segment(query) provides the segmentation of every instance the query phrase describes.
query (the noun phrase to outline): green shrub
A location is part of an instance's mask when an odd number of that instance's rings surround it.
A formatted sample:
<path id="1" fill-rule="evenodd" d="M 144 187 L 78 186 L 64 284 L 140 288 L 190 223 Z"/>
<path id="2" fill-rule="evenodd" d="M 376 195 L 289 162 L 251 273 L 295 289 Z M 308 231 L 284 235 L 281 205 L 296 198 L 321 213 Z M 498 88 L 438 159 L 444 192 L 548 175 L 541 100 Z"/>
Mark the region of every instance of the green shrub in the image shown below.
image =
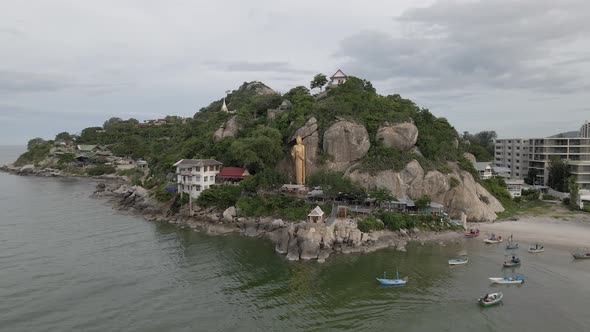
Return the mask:
<path id="1" fill-rule="evenodd" d="M 499 200 L 502 205 L 506 208 L 515 206 L 511 196 L 506 187 L 504 180 L 498 177 L 491 177 L 493 178 L 483 180 L 482 184 L 486 189 L 489 192 L 497 199 Z"/>
<path id="2" fill-rule="evenodd" d="M 89 167 L 86 171 L 87 174 L 91 176 L 97 176 L 107 174 L 112 174 L 116 172 L 116 169 L 112 166 L 98 165 L 93 167 Z"/>
<path id="3" fill-rule="evenodd" d="M 460 182 L 457 178 L 453 177 L 451 177 L 450 180 L 450 184 L 451 188 L 453 188 L 457 187 L 460 183 Z"/>
<path id="4" fill-rule="evenodd" d="M 156 199 L 157 200 L 161 202 L 166 202 L 170 201 L 175 194 L 172 192 L 165 190 L 166 185 L 162 184 L 157 188 L 153 191 L 153 195 Z M 186 194 L 182 196 L 188 196 L 188 194 Z"/>
<path id="5" fill-rule="evenodd" d="M 237 205 L 241 215 L 249 217 L 257 217 L 268 216 L 279 217 L 288 220 L 305 220 L 312 207 L 306 204 L 304 200 L 298 198 L 287 196 L 272 196 L 258 195 L 256 196 L 243 196 L 238 200 Z M 323 211 L 327 214 L 329 212 Z"/>
<path id="6" fill-rule="evenodd" d="M 198 198 L 196 202 L 199 206 L 204 207 L 213 207 L 220 210 L 225 209 L 236 204 L 241 194 L 241 189 L 239 186 L 229 185 L 223 185 L 221 186 L 212 186 L 201 193 Z"/>
<path id="7" fill-rule="evenodd" d="M 367 233 L 371 231 L 380 230 L 384 229 L 384 223 L 381 221 L 372 216 L 370 216 L 366 218 L 357 222 L 357 226 L 360 231 L 366 233 Z"/>
<path id="8" fill-rule="evenodd" d="M 543 200 L 559 200 L 559 198 L 555 196 L 548 194 L 543 194 L 542 197 Z"/>
<path id="9" fill-rule="evenodd" d="M 523 190 L 521 194 L 521 195 L 525 200 L 530 201 L 539 200 L 540 192 L 536 190 Z"/>
<path id="10" fill-rule="evenodd" d="M 571 201 L 569 197 L 565 197 L 567 198 L 564 198 L 562 202 L 564 204 L 562 205 L 569 206 L 570 206 L 570 203 Z"/>

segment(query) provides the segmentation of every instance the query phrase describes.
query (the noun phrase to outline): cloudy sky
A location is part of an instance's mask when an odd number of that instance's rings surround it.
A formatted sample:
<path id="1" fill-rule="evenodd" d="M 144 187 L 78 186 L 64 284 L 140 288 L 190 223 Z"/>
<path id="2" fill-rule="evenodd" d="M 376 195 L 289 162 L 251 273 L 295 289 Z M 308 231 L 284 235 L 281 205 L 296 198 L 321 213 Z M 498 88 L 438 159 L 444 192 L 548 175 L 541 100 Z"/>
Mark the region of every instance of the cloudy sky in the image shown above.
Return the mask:
<path id="1" fill-rule="evenodd" d="M 371 80 L 381 94 L 398 93 L 446 118 L 460 131 L 496 130 L 500 136 L 543 136 L 562 131 L 578 129 L 584 120 L 590 120 L 590 0 L 514 0 L 450 1 L 446 0 L 284 1 L 105 0 L 95 1 L 63 0 L 0 1 L 0 144 L 22 144 L 35 135 L 50 138 L 60 131 L 77 132 L 87 126 L 100 125 L 110 117 L 146 119 L 167 115 L 192 116 L 198 109 L 223 96 L 225 90 L 234 89 L 245 81 L 260 80 L 282 93 L 297 85 L 308 85 L 313 74 L 320 72 L 330 75 L 339 67 L 346 73 Z"/>

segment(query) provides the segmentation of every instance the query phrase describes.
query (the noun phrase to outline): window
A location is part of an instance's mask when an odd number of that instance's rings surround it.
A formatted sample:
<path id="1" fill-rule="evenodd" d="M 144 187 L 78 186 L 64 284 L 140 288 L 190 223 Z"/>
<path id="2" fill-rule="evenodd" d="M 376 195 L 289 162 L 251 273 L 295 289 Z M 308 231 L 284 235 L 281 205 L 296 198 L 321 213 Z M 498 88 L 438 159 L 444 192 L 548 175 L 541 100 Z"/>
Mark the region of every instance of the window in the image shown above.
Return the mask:
<path id="1" fill-rule="evenodd" d="M 520 156 L 520 153 L 516 153 L 516 156 Z"/>
<path id="2" fill-rule="evenodd" d="M 208 176 L 205 176 L 204 178 L 204 182 L 208 182 Z"/>
<path id="3" fill-rule="evenodd" d="M 198 172 L 200 172 L 200 167 L 195 167 L 195 171 Z"/>

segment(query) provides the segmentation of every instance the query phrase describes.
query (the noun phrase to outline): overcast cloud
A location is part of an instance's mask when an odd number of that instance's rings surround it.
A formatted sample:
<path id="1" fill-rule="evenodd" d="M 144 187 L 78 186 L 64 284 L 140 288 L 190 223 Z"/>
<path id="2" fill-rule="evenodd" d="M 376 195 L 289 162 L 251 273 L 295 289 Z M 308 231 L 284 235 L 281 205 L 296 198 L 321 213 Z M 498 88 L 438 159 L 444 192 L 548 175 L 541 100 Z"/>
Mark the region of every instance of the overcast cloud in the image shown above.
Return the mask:
<path id="1" fill-rule="evenodd" d="M 50 138 L 60 131 L 76 132 L 87 126 L 99 125 L 111 116 L 132 117 L 140 120 L 167 115 L 192 116 L 198 109 L 223 96 L 225 90 L 234 89 L 245 81 L 260 80 L 283 93 L 295 85 L 308 85 L 313 73 L 322 72 L 329 75 L 340 68 L 346 73 L 371 80 L 381 94 L 399 93 L 438 115 L 448 118 L 458 131 L 496 130 L 500 136 L 542 136 L 578 128 L 584 120 L 590 120 L 589 94 L 590 70 L 590 1 L 579 0 L 390 1 L 386 0 L 364 1 L 216 1 L 108 0 L 94 1 L 55 0 L 50 1 L 2 1 L 0 5 L 0 144 L 22 144 L 35 135 Z"/>

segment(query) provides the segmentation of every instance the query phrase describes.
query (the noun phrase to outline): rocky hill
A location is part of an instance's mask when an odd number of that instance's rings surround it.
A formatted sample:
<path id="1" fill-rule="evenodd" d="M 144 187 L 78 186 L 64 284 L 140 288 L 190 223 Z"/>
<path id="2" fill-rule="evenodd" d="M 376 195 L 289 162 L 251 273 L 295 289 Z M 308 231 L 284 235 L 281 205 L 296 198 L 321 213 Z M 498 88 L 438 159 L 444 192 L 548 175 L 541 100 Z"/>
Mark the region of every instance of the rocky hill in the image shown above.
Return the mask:
<path id="1" fill-rule="evenodd" d="M 107 121 L 103 127 L 87 128 L 72 139 L 78 144 L 100 144 L 110 147 L 113 153 L 147 160 L 150 166 L 149 182 L 142 184 L 150 189 L 166 183 L 166 176 L 171 172 L 173 163 L 182 158 L 214 158 L 229 166 L 247 167 L 252 174 L 280 174 L 273 179 L 291 179 L 292 171 L 289 150 L 297 136 L 301 136 L 306 147 L 308 175 L 320 170 L 338 172 L 367 189 L 388 189 L 396 198 L 407 197 L 416 199 L 427 193 L 434 201 L 444 204 L 453 217 L 464 211 L 469 220 L 493 220 L 504 207 L 480 183 L 470 164 L 464 157 L 465 150 L 460 146 L 458 132 L 443 118 L 437 118 L 426 109 L 419 108 L 413 102 L 398 95 L 382 96 L 376 93 L 370 82 L 350 76 L 346 83 L 315 96 L 305 87 L 296 87 L 282 95 L 260 82 L 245 83 L 229 94 L 225 100 L 227 111 L 222 110 L 223 98 L 201 109 L 190 119 L 167 117 L 166 124 L 159 126 L 141 126 L 135 121 Z M 36 163 L 49 148 L 43 148 L 20 158 L 20 164 Z"/>

